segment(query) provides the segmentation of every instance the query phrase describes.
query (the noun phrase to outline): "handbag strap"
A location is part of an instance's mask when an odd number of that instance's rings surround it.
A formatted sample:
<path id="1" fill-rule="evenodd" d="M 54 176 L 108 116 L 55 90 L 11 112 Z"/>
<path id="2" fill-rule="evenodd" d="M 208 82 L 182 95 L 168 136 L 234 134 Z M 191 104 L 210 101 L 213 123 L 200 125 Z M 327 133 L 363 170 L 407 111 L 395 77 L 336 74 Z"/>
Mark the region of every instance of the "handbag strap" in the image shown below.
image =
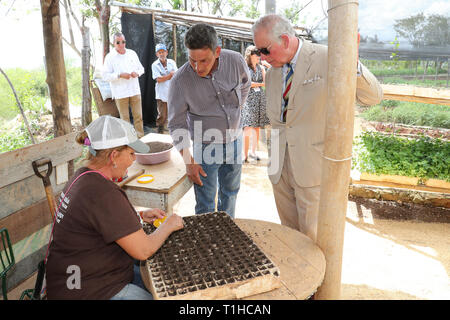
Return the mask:
<path id="1" fill-rule="evenodd" d="M 109 180 L 104 174 L 97 170 L 89 170 L 91 171 L 86 171 L 82 173 L 73 180 L 69 187 L 66 191 L 64 195 L 60 200 L 59 204 L 54 216 L 53 220 L 51 233 L 49 238 L 49 242 L 47 248 L 46 255 L 44 260 L 44 264 L 46 265 L 49 252 L 49 247 L 52 240 L 53 233 L 55 225 L 57 214 L 62 203 L 64 199 L 69 192 L 73 185 L 78 179 L 86 174 L 91 173 L 97 173 L 101 175 L 106 179 Z"/>

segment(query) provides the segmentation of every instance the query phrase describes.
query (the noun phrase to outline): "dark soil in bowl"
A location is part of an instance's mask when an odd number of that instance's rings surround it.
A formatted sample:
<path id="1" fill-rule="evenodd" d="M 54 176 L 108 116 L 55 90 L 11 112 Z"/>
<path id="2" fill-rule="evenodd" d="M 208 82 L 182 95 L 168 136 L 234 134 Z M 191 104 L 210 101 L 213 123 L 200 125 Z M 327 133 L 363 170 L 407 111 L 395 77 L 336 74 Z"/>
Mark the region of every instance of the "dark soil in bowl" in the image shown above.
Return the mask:
<path id="1" fill-rule="evenodd" d="M 154 141 L 146 143 L 150 148 L 149 154 L 157 153 L 165 151 L 171 149 L 173 146 L 173 144 L 169 143 L 161 142 L 157 141 Z"/>

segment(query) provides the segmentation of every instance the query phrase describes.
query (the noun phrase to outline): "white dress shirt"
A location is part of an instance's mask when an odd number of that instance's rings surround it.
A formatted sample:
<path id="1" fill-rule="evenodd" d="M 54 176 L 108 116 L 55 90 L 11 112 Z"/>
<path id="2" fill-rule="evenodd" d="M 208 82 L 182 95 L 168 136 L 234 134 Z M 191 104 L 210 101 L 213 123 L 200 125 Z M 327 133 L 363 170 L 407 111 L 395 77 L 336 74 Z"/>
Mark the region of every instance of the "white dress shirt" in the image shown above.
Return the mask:
<path id="1" fill-rule="evenodd" d="M 155 81 L 159 77 L 166 76 L 172 71 L 177 71 L 177 67 L 175 61 L 171 59 L 166 59 L 166 67 L 164 67 L 160 60 L 158 59 L 152 63 L 152 77 Z M 163 82 L 156 82 L 155 89 L 155 98 L 163 101 L 164 102 L 168 102 L 168 93 L 171 79 Z"/>
<path id="2" fill-rule="evenodd" d="M 144 68 L 140 62 L 136 52 L 130 49 L 126 49 L 125 53 L 123 54 L 118 53 L 114 48 L 105 58 L 102 75 L 103 79 L 110 82 L 112 97 L 114 99 L 120 99 L 141 94 L 139 84 L 138 77 L 129 79 L 119 78 L 120 73 L 129 73 L 136 72 L 140 77 L 144 72 Z"/>

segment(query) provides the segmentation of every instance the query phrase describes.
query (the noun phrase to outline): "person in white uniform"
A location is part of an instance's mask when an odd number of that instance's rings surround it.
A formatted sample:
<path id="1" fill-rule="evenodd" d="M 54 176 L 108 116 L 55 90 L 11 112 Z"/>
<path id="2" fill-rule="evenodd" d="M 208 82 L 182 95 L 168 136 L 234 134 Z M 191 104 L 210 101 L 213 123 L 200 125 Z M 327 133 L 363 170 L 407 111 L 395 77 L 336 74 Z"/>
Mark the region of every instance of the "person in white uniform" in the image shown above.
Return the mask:
<path id="1" fill-rule="evenodd" d="M 158 59 L 153 62 L 152 67 L 152 76 L 155 81 L 156 79 L 155 92 L 155 96 L 157 103 L 157 109 L 158 113 L 156 123 L 159 133 L 163 133 L 167 129 L 168 117 L 167 109 L 168 93 L 170 84 L 172 77 L 177 70 L 177 66 L 175 61 L 167 58 L 168 52 L 167 47 L 163 44 L 157 44 L 155 49 Z"/>
<path id="2" fill-rule="evenodd" d="M 144 135 L 142 113 L 141 93 L 138 79 L 145 71 L 135 51 L 126 48 L 126 41 L 124 35 L 118 32 L 114 34 L 113 41 L 115 50 L 113 50 L 106 55 L 103 68 L 102 77 L 104 80 L 110 82 L 112 98 L 115 100 L 121 119 L 130 122 L 129 108 L 131 108 L 133 119 L 134 127 L 140 139 Z"/>

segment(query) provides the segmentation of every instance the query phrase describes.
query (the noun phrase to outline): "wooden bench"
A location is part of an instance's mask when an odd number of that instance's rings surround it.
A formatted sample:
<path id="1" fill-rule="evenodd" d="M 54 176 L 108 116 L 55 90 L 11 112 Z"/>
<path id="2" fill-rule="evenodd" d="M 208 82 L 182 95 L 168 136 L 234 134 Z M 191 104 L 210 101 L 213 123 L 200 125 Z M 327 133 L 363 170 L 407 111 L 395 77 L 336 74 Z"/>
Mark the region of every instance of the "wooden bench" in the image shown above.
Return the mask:
<path id="1" fill-rule="evenodd" d="M 44 158 L 51 159 L 53 168 L 50 178 L 53 194 L 57 196 L 73 173 L 69 166 L 70 161 L 79 157 L 82 152 L 82 147 L 75 142 L 76 132 L 67 135 L 55 138 L 45 142 L 0 154 L 0 226 L 8 229 L 13 247 L 16 264 L 8 274 L 7 284 L 8 290 L 15 287 L 36 271 L 38 262 L 45 257 L 48 242 L 51 229 L 51 215 L 42 179 L 35 175 L 32 165 L 33 161 Z M 46 172 L 47 166 L 38 169 Z"/>

